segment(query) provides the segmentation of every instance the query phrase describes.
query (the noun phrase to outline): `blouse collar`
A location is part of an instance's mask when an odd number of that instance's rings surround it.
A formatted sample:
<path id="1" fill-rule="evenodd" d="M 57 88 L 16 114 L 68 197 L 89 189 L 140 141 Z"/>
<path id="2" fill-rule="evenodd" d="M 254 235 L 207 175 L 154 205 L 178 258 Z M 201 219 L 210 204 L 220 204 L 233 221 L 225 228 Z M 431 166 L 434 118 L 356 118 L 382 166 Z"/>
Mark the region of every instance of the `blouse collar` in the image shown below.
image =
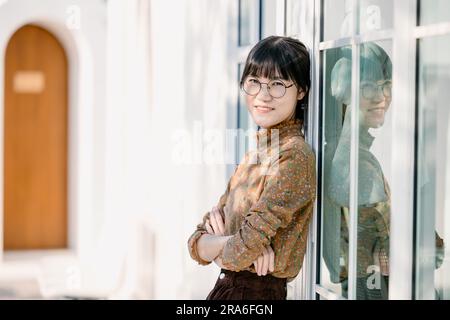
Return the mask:
<path id="1" fill-rule="evenodd" d="M 359 138 L 360 148 L 367 149 L 368 151 L 371 147 L 375 138 L 369 133 L 368 129 L 360 126 L 360 133 Z"/>
<path id="2" fill-rule="evenodd" d="M 257 137 L 258 145 L 267 145 L 267 141 L 270 143 L 271 138 L 276 138 L 278 132 L 278 138 L 280 141 L 286 137 L 299 135 L 303 136 L 301 129 L 302 120 L 296 119 L 289 119 L 291 120 L 286 120 L 276 125 L 269 128 L 260 128 L 257 133 Z"/>

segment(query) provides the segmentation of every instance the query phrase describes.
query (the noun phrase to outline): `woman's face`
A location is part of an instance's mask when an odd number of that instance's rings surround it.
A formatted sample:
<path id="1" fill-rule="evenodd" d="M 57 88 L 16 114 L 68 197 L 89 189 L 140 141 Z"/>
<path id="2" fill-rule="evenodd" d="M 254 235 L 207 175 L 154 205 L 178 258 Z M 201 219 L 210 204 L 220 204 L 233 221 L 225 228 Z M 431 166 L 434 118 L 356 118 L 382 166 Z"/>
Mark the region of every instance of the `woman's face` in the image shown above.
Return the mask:
<path id="1" fill-rule="evenodd" d="M 361 84 L 360 107 L 361 115 L 361 120 L 364 121 L 365 126 L 369 128 L 379 128 L 384 124 L 386 112 L 387 112 L 390 106 L 392 98 L 391 87 L 392 89 L 392 84 L 390 80 L 381 80 L 379 81 L 362 81 Z"/>
<path id="2" fill-rule="evenodd" d="M 303 99 L 305 94 L 302 89 L 299 91 L 292 81 L 278 78 L 272 79 L 249 76 L 243 81 L 248 84 L 253 84 L 261 83 L 261 90 L 255 95 L 244 94 L 246 95 L 246 99 L 247 107 L 255 123 L 262 128 L 269 128 L 274 126 L 285 120 L 294 118 L 297 101 Z M 283 91 L 285 86 L 290 88 L 285 88 L 285 94 L 281 97 L 272 97 L 268 91 L 267 83 L 271 83 L 271 93 L 276 96 L 276 91 L 282 87 Z"/>

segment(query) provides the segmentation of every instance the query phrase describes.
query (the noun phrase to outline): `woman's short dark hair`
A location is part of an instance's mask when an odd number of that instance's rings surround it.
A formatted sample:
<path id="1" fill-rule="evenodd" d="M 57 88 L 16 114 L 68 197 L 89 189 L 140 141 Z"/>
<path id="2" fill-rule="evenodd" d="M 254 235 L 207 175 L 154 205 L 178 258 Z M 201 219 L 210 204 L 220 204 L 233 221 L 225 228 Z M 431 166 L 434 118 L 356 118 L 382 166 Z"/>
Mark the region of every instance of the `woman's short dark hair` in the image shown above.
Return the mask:
<path id="1" fill-rule="evenodd" d="M 305 93 L 305 97 L 297 102 L 295 114 L 295 118 L 304 121 L 304 115 L 308 105 L 308 91 L 310 87 L 310 60 L 309 53 L 305 45 L 298 40 L 293 38 L 280 36 L 270 36 L 258 42 L 251 50 L 247 58 L 241 79 L 240 84 L 242 86 L 246 77 L 251 76 L 269 78 L 273 78 L 277 75 L 284 79 L 293 81 L 298 90 L 302 89 Z"/>

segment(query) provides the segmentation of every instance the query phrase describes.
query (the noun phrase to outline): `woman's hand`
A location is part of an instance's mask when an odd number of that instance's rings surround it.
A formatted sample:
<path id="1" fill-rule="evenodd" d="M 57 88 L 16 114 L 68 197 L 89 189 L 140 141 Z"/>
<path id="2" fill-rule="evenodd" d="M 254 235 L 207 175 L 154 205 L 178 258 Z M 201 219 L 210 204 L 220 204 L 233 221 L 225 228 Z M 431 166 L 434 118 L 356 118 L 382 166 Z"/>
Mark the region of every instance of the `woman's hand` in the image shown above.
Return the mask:
<path id="1" fill-rule="evenodd" d="M 268 271 L 273 272 L 274 270 L 274 252 L 270 245 L 266 247 L 265 247 L 263 252 L 254 262 L 255 269 L 259 277 L 260 275 L 264 276 L 266 275 Z"/>
<path id="2" fill-rule="evenodd" d="M 216 206 L 214 207 L 213 207 L 210 213 L 210 218 L 206 220 L 205 225 L 206 231 L 207 229 L 208 234 L 218 236 L 224 236 L 225 230 L 225 225 L 221 214 L 217 206 Z M 222 261 L 220 255 L 220 253 L 214 260 L 217 266 L 223 269 L 225 269 L 222 263 Z"/>
<path id="3" fill-rule="evenodd" d="M 223 236 L 225 232 L 225 225 L 221 214 L 218 208 L 219 207 L 214 206 L 210 213 L 210 218 L 206 220 L 205 227 L 208 233 L 212 235 Z"/>

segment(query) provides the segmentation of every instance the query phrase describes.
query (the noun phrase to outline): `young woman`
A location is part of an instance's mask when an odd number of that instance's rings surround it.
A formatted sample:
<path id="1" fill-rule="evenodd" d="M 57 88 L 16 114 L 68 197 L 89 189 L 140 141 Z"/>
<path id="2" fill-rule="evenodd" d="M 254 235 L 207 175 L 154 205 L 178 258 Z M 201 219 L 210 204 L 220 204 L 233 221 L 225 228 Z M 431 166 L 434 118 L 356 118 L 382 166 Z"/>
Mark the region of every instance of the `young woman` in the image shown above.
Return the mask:
<path id="1" fill-rule="evenodd" d="M 188 246 L 191 257 L 203 266 L 213 261 L 222 269 L 213 289 L 206 299 L 286 299 L 286 283 L 294 279 L 300 270 L 305 252 L 309 224 L 312 214 L 316 191 L 315 158 L 311 148 L 306 144 L 303 134 L 304 115 L 307 107 L 307 96 L 310 85 L 310 63 L 308 51 L 300 41 L 287 37 L 272 36 L 260 41 L 249 53 L 240 83 L 250 115 L 259 128 L 257 135 L 257 150 L 246 154 L 229 181 L 226 191 L 212 210 L 204 215 L 203 220 L 188 240 Z"/>

